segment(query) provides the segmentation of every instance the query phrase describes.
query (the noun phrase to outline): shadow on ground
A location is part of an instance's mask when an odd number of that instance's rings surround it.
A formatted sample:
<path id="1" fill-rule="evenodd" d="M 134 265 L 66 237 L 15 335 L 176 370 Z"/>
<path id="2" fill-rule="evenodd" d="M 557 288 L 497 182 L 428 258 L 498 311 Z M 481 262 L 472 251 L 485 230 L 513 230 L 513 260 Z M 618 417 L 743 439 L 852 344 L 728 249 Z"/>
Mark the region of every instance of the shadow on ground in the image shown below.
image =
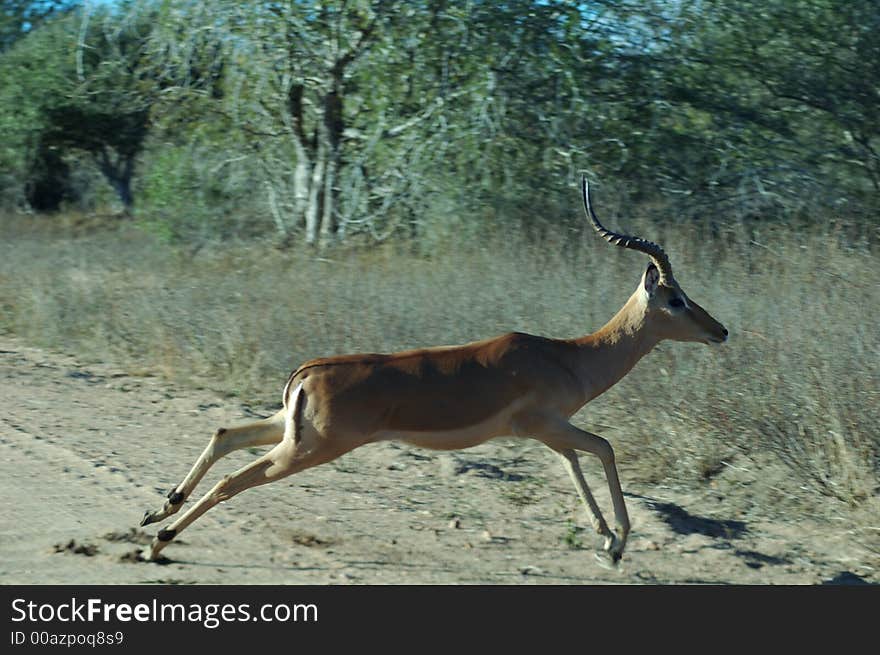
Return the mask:
<path id="1" fill-rule="evenodd" d="M 847 571 L 842 571 L 832 578 L 825 580 L 820 583 L 822 585 L 872 585 L 875 584 L 854 573 Z"/>
<path id="2" fill-rule="evenodd" d="M 743 536 L 747 531 L 747 524 L 742 521 L 726 519 L 716 519 L 692 514 L 679 505 L 669 502 L 663 502 L 637 495 L 635 496 L 641 499 L 652 509 L 659 513 L 662 519 L 678 534 L 683 535 L 698 534 L 714 538 L 736 539 Z"/>

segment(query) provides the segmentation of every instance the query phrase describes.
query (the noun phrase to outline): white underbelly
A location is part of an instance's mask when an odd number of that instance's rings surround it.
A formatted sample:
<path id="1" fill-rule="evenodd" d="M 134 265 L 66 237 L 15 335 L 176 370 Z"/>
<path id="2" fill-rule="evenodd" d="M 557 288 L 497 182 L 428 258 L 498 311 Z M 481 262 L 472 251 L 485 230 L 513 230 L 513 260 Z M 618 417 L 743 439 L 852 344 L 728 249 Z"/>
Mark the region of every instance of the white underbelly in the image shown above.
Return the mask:
<path id="1" fill-rule="evenodd" d="M 452 450 L 468 448 L 479 445 L 492 438 L 510 434 L 510 430 L 506 415 L 491 418 L 476 425 L 452 430 L 432 431 L 405 431 L 383 430 L 375 435 L 375 441 L 394 440 L 425 448 L 443 450 Z"/>

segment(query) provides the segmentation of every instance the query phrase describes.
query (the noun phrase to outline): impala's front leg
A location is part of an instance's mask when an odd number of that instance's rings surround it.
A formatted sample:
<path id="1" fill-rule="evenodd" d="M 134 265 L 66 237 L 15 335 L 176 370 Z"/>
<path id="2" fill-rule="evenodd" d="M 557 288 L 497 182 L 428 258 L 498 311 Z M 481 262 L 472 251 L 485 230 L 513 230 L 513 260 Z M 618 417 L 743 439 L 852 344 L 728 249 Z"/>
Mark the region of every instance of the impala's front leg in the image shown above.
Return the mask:
<path id="1" fill-rule="evenodd" d="M 533 414 L 517 417 L 516 423 L 517 435 L 530 436 L 544 443 L 561 455 L 577 491 L 589 512 L 591 522 L 599 534 L 605 537 L 604 549 L 615 564 L 621 559 L 631 527 L 617 471 L 612 446 L 603 438 L 573 426 L 566 419 L 550 414 Z M 610 530 L 584 478 L 577 459 L 576 450 L 588 452 L 597 456 L 603 465 L 609 487 L 615 516 L 616 528 L 615 533 Z"/>
<path id="2" fill-rule="evenodd" d="M 576 452 L 570 448 L 559 452 L 564 465 L 573 483 L 578 494 L 588 511 L 588 516 L 596 532 L 605 538 L 604 549 L 609 552 L 615 544 L 619 540 L 609 528 L 587 484 L 580 467 Z"/>
<path id="3" fill-rule="evenodd" d="M 559 451 L 561 456 L 578 493 L 585 505 L 591 512 L 591 521 L 597 532 L 605 537 L 604 549 L 615 565 L 622 556 L 630 529 L 628 516 L 614 465 L 613 454 L 609 444 L 608 449 L 611 453 L 611 465 L 613 473 L 608 472 L 609 466 L 605 465 L 605 460 L 600 456 L 605 468 L 612 496 L 616 522 L 616 532 L 611 532 L 605 523 L 601 513 L 591 494 L 580 468 L 576 452 L 570 449 Z M 619 492 L 620 502 L 615 494 L 615 486 Z"/>

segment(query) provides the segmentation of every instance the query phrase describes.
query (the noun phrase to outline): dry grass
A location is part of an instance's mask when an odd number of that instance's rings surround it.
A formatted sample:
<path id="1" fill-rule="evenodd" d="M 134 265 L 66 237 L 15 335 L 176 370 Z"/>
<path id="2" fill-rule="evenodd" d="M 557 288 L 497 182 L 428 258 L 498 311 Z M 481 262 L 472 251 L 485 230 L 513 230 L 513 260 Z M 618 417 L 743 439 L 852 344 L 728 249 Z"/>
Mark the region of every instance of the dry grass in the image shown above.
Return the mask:
<path id="1" fill-rule="evenodd" d="M 161 375 L 179 383 L 212 387 L 251 403 L 276 404 L 287 373 L 306 358 L 348 352 L 381 351 L 475 340 L 514 329 L 558 337 L 577 336 L 596 329 L 618 309 L 638 282 L 645 258 L 610 248 L 590 234 L 559 234 L 536 244 L 505 236 L 437 250 L 432 258 L 414 256 L 391 246 L 369 250 L 336 250 L 320 256 L 309 250 L 282 252 L 255 244 L 210 246 L 194 254 L 161 245 L 135 229 L 98 230 L 88 234 L 51 230 L 8 217 L 0 222 L 0 328 L 46 347 L 75 352 L 85 359 L 114 360 L 136 372 Z M 716 350 L 693 344 L 662 344 L 625 381 L 589 406 L 576 420 L 610 437 L 627 479 L 670 484 L 713 484 L 719 472 L 782 461 L 785 473 L 767 484 L 779 493 L 772 501 L 811 514 L 878 507 L 880 456 L 880 334 L 874 320 L 880 301 L 876 252 L 817 229 L 806 235 L 782 228 L 768 233 L 731 226 L 708 240 L 691 227 L 673 233 L 635 219 L 624 226 L 663 242 L 686 291 L 729 327 L 732 341 Z"/>

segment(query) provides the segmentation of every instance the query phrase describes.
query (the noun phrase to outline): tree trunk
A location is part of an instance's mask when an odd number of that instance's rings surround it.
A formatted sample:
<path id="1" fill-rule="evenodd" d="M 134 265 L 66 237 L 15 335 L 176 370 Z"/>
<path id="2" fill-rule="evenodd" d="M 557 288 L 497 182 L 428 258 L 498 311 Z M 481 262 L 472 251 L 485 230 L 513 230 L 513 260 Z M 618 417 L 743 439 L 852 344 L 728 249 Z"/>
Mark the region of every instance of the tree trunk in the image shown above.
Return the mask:
<path id="1" fill-rule="evenodd" d="M 295 165 L 293 183 L 294 220 L 298 226 L 305 222 L 306 215 L 309 197 L 309 160 L 304 148 L 297 144 L 296 151 L 296 156 L 297 160 Z"/>
<path id="2" fill-rule="evenodd" d="M 305 215 L 306 221 L 306 243 L 313 246 L 317 241 L 321 208 L 321 194 L 325 172 L 327 155 L 323 141 L 319 144 L 315 162 L 313 166 L 311 179 L 309 187 L 308 202 Z"/>
<path id="3" fill-rule="evenodd" d="M 296 160 L 294 172 L 293 185 L 294 218 L 298 227 L 301 222 L 305 224 L 308 236 L 309 232 L 308 212 L 310 207 L 309 200 L 309 171 L 311 163 L 309 153 L 309 145 L 305 135 L 303 112 L 303 100 L 304 86 L 300 84 L 293 84 L 288 93 L 288 109 L 293 129 L 293 134 L 292 138 Z"/>
<path id="4" fill-rule="evenodd" d="M 338 167 L 338 153 L 331 152 L 325 168 L 324 178 L 323 199 L 323 209 L 320 233 L 320 245 L 323 247 L 331 244 L 336 231 L 335 211 L 335 194 L 334 190 Z"/>
<path id="5" fill-rule="evenodd" d="M 133 197 L 131 189 L 131 181 L 129 177 L 122 177 L 111 181 L 118 196 L 123 205 L 125 212 L 129 213 L 133 206 Z"/>
<path id="6" fill-rule="evenodd" d="M 131 154 L 125 155 L 118 152 L 114 160 L 109 156 L 106 147 L 101 149 L 97 161 L 100 170 L 116 193 L 123 206 L 125 213 L 130 213 L 133 206 L 133 194 L 131 188 L 131 182 L 133 174 L 135 156 Z"/>
<path id="7" fill-rule="evenodd" d="M 324 176 L 323 212 L 320 233 L 321 245 L 325 246 L 331 243 L 336 232 L 335 189 L 336 181 L 341 161 L 342 138 L 344 127 L 342 86 L 343 82 L 342 75 L 343 68 L 338 62 L 333 71 L 334 78 L 331 89 L 324 98 L 322 123 L 319 127 L 319 138 L 324 146 L 327 159 Z"/>

